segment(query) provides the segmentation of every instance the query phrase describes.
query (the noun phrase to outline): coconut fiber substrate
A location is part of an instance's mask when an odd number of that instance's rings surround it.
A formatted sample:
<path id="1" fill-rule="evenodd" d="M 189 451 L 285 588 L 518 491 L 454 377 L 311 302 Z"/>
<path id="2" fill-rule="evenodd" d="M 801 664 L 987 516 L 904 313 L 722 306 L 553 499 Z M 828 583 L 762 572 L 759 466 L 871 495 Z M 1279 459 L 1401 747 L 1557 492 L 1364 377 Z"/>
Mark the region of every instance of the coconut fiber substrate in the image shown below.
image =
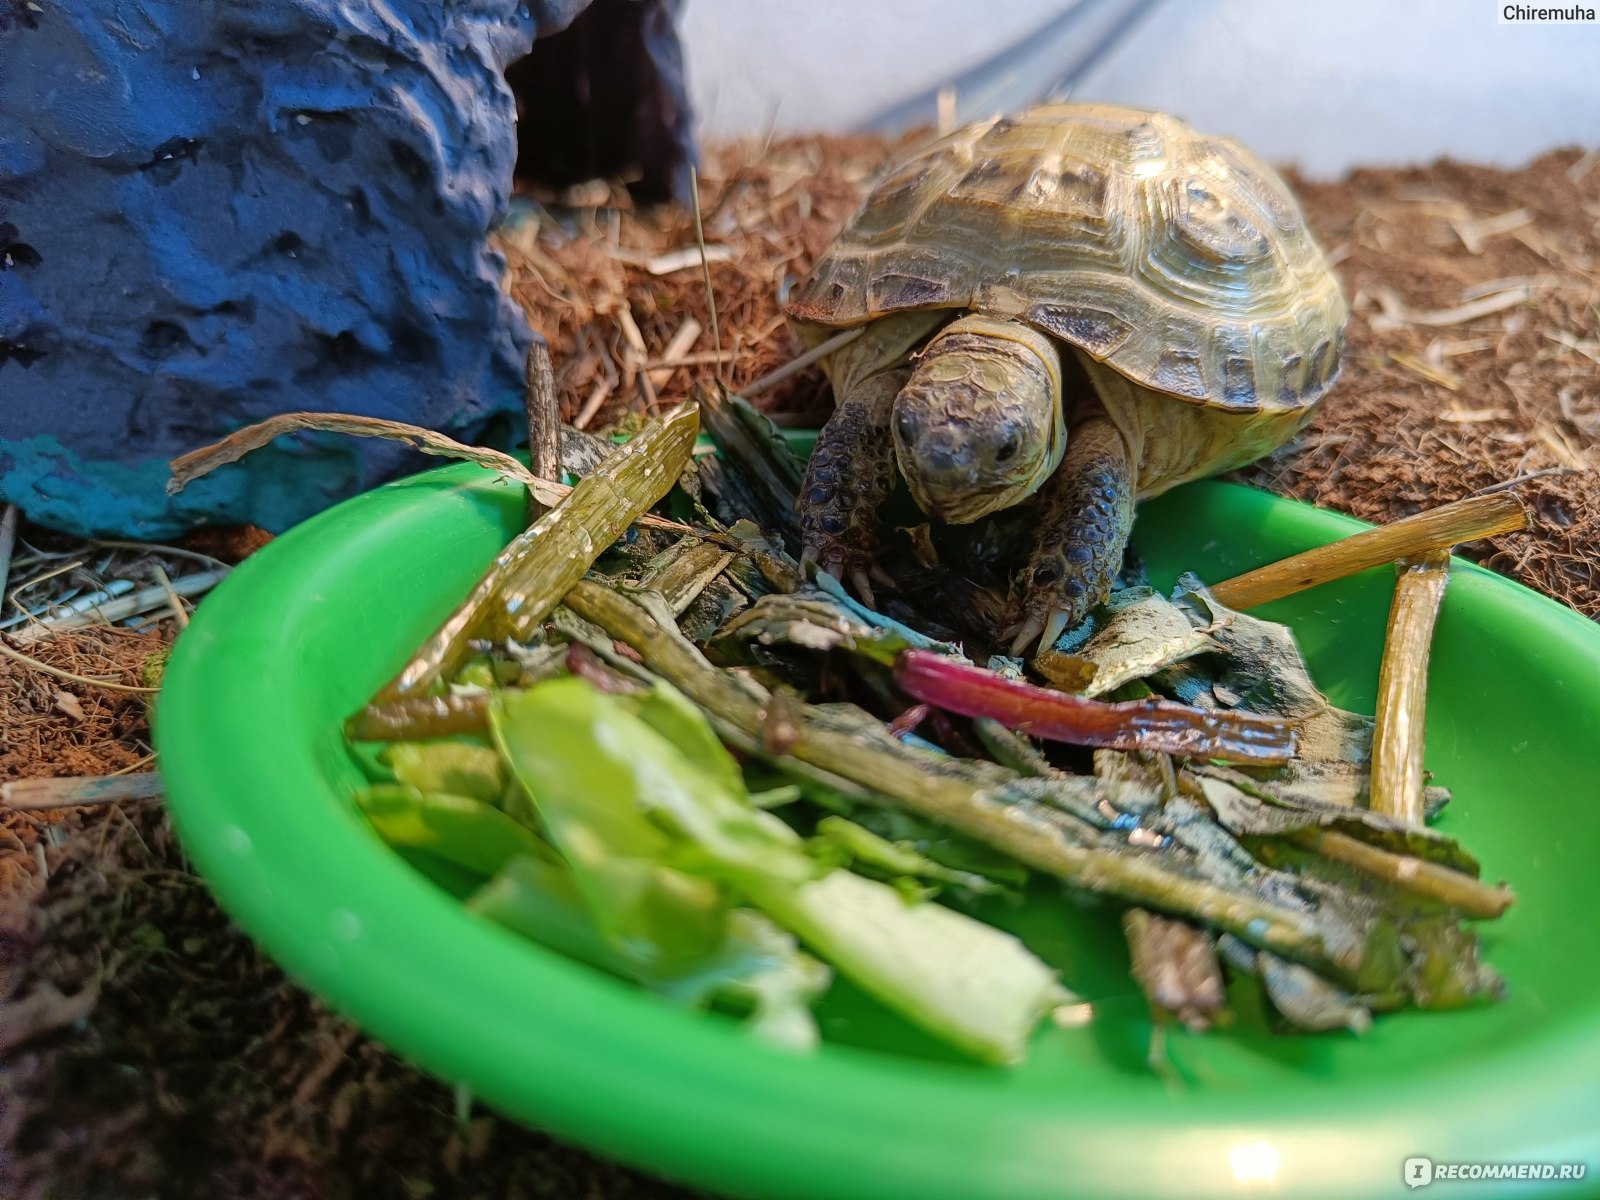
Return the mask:
<path id="1" fill-rule="evenodd" d="M 516 1198 L 654 1197 L 689 1194 L 470 1107 L 461 1114 L 453 1091 L 406 1066 L 296 988 L 221 914 L 187 865 L 155 800 L 59 813 L 6 813 L 0 847 L 0 1028 L 6 1061 L 0 1080 L 0 1196 L 17 1197 Z M 1536 516 L 1533 530 L 1462 547 L 1463 554 L 1596 618 L 1600 607 L 1600 163 L 1576 152 L 1554 152 L 1515 172 L 1445 162 L 1411 170 L 1359 170 L 1341 182 L 1298 184 L 1312 224 L 1340 270 L 1352 307 L 1344 375 L 1298 441 L 1239 476 L 1261 487 L 1383 522 L 1514 479 Z M 505 235 L 514 291 L 551 342 L 565 418 L 592 428 L 624 425 L 677 400 L 719 360 L 688 215 L 633 212 L 622 191 L 596 187 L 579 196 L 528 198 Z M 827 244 L 891 149 L 878 141 L 834 140 L 728 147 L 712 155 L 701 187 L 725 378 L 740 389 L 796 352 L 779 316 L 778 295 Z M 73 683 L 0 658 L 0 780 L 149 769 L 145 697 Z M 89 631 L 33 643 L 34 657 L 75 672 L 136 682 L 172 631 Z M 814 370 L 761 393 L 758 400 L 785 421 L 817 420 L 826 395 Z"/>

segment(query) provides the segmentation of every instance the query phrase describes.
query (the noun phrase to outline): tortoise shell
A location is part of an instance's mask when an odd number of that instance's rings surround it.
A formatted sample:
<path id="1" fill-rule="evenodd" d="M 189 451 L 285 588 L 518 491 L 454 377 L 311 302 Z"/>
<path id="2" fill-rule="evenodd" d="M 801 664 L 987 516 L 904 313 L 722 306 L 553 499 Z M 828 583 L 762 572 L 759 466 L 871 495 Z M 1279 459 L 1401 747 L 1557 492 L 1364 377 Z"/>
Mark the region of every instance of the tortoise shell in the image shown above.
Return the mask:
<path id="1" fill-rule="evenodd" d="M 799 322 L 842 329 L 908 310 L 973 310 L 1020 318 L 1112 367 L 1136 384 L 1200 405 L 1240 412 L 1286 412 L 1314 405 L 1337 377 L 1346 306 L 1328 260 L 1311 236 L 1293 196 L 1278 173 L 1229 138 L 1204 136 L 1171 115 L 1109 105 L 1053 104 L 962 129 L 924 148 L 885 175 L 788 305 Z"/>

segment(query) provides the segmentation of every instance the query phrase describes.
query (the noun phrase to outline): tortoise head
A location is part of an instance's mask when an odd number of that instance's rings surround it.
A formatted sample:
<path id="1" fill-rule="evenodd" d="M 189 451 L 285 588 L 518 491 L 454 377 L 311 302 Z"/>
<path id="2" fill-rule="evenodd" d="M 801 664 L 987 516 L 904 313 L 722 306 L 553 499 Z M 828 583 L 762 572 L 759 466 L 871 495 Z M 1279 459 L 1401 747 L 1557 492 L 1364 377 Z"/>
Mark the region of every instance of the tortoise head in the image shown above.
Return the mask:
<path id="1" fill-rule="evenodd" d="M 950 523 L 970 523 L 994 511 L 1014 505 L 1035 492 L 1060 464 L 1066 445 L 1059 352 L 1049 338 L 1021 322 L 970 314 L 946 326 L 922 349 L 911 377 L 895 399 L 892 425 L 897 463 L 915 500 L 928 515 Z"/>

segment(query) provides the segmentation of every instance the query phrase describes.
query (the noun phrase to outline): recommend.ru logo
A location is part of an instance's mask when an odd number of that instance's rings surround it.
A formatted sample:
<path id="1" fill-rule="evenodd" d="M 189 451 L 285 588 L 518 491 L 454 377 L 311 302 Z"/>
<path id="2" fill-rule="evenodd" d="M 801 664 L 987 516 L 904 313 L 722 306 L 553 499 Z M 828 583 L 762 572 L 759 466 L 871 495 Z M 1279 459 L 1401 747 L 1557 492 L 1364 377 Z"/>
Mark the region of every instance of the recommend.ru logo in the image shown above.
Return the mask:
<path id="1" fill-rule="evenodd" d="M 1409 1188 L 1418 1188 L 1442 1180 L 1462 1181 L 1487 1180 L 1575 1181 L 1584 1179 L 1587 1172 L 1587 1163 L 1481 1162 L 1437 1162 L 1427 1157 L 1415 1156 L 1404 1160 L 1401 1179 Z"/>

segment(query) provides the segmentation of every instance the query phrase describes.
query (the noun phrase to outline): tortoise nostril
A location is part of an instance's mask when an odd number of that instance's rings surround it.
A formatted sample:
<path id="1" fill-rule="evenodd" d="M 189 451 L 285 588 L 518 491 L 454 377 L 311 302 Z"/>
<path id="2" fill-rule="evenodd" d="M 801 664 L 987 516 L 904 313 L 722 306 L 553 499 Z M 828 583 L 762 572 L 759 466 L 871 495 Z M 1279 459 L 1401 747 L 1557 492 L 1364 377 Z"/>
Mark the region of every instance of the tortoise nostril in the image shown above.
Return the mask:
<path id="1" fill-rule="evenodd" d="M 940 432 L 917 447 L 917 457 L 925 471 L 943 474 L 964 474 L 971 469 L 973 461 L 972 446 L 958 437 Z"/>

